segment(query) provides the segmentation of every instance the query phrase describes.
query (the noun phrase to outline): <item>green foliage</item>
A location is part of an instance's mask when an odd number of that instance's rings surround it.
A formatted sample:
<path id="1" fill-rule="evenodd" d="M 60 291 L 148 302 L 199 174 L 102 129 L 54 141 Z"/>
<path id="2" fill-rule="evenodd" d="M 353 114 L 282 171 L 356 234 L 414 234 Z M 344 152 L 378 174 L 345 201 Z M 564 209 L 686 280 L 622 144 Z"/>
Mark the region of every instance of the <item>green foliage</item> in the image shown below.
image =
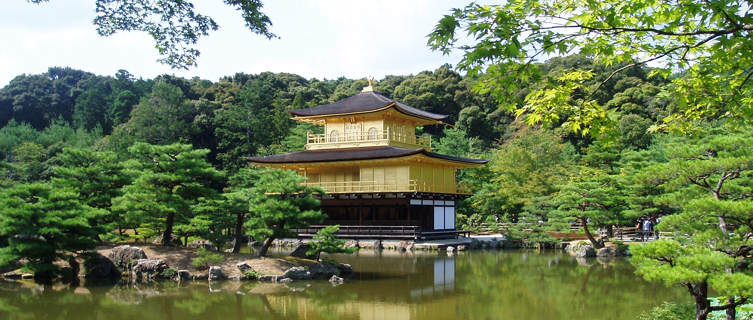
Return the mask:
<path id="1" fill-rule="evenodd" d="M 625 224 L 633 221 L 636 217 L 623 214 L 625 205 L 622 189 L 615 176 L 610 175 L 602 171 L 582 166 L 577 173 L 565 184 L 561 186 L 559 191 L 553 196 L 552 203 L 557 209 L 551 213 L 552 218 L 568 222 L 580 221 L 583 226 L 584 231 L 595 248 L 603 248 L 603 243 L 596 240 L 589 229 L 589 225 L 600 228 L 615 225 Z"/>
<path id="2" fill-rule="evenodd" d="M 89 225 L 89 221 L 96 220 L 103 212 L 79 202 L 79 195 L 70 190 L 38 184 L 19 184 L 2 191 L 0 198 L 0 205 L 3 209 L 3 213 L 0 217 L 0 234 L 8 238 L 8 246 L 0 249 L 0 264 L 4 265 L 19 259 L 25 259 L 25 267 L 34 272 L 39 280 L 50 279 L 60 268 L 53 263 L 58 259 L 70 261 L 77 251 L 93 249 L 96 244 L 95 238 L 103 231 L 99 228 Z"/>
<path id="3" fill-rule="evenodd" d="M 692 319 L 694 316 L 694 307 L 692 303 L 683 303 L 665 302 L 649 311 L 645 312 L 640 316 L 639 320 L 683 320 Z"/>
<path id="4" fill-rule="evenodd" d="M 243 272 L 243 275 L 247 277 L 248 279 L 253 280 L 257 279 L 263 275 L 263 274 L 260 273 L 253 270 L 247 270 Z"/>
<path id="5" fill-rule="evenodd" d="M 734 121 L 749 123 L 753 118 L 750 101 L 753 84 L 749 81 L 752 70 L 746 67 L 752 58 L 744 53 L 752 42 L 745 32 L 753 20 L 742 8 L 746 6 L 745 1 L 731 0 L 705 1 L 684 0 L 671 2 L 657 1 L 628 2 L 613 0 L 584 2 L 560 0 L 553 1 L 525 0 L 496 5 L 483 5 L 472 3 L 443 17 L 429 36 L 429 47 L 447 54 L 459 47 L 464 54 L 457 67 L 478 78 L 473 89 L 496 96 L 502 106 L 524 115 L 529 123 L 554 123 L 563 118 L 570 129 L 583 133 L 608 131 L 613 126 L 610 114 L 595 98 L 600 87 L 610 81 L 615 74 L 649 63 L 659 63 L 664 67 L 651 73 L 666 78 L 674 71 L 680 73 L 666 89 L 666 95 L 674 98 L 665 124 L 671 128 L 684 128 L 700 119 L 730 118 Z M 573 54 L 589 55 L 604 65 L 616 67 L 614 72 L 592 86 L 583 86 L 589 75 L 580 70 L 570 70 L 557 77 L 548 77 L 536 62 L 541 56 Z M 543 85 L 526 94 L 525 105 L 510 99 L 527 81 L 540 81 Z M 458 45 L 465 36 L 473 39 L 470 44 Z"/>
<path id="6" fill-rule="evenodd" d="M 339 229 L 340 225 L 332 225 L 324 227 L 315 234 L 313 238 L 314 241 L 310 243 L 311 247 L 306 253 L 308 255 L 319 257 L 322 252 L 331 254 L 336 253 L 352 253 L 358 250 L 355 248 L 344 248 L 345 240 L 340 239 L 339 240 L 335 234 Z"/>
<path id="7" fill-rule="evenodd" d="M 193 3 L 189 1 L 170 1 L 150 3 L 134 0 L 117 1 L 95 0 L 96 6 L 96 16 L 93 21 L 98 34 L 102 36 L 110 36 L 120 31 L 140 31 L 146 33 L 154 39 L 156 48 L 162 57 L 158 61 L 174 68 L 186 69 L 196 65 L 196 61 L 200 53 L 196 45 L 200 37 L 208 35 L 210 31 L 215 31 L 220 27 L 212 18 L 195 11 Z M 258 0 L 225 0 L 224 4 L 233 7 L 240 12 L 247 28 L 251 31 L 270 39 L 276 37 L 269 29 L 271 22 L 268 16 L 261 11 L 263 4 Z M 33 3 L 46 2 L 50 0 L 28 0 Z"/>
<path id="8" fill-rule="evenodd" d="M 646 167 L 638 177 L 644 184 L 660 186 L 665 192 L 655 200 L 680 211 L 664 218 L 658 228 L 664 231 L 673 231 L 678 235 L 677 240 L 662 240 L 640 248 L 630 248 L 634 255 L 631 261 L 643 277 L 649 280 L 686 285 L 697 302 L 698 316 L 704 318 L 715 308 L 733 308 L 742 301 L 753 296 L 753 275 L 749 270 L 736 268 L 736 264 L 749 260 L 751 240 L 748 236 L 753 228 L 751 216 L 753 203 L 750 199 L 753 168 L 753 150 L 739 147 L 753 144 L 748 132 L 710 127 L 705 129 L 705 134 L 691 137 L 676 137 L 664 140 L 661 146 L 665 160 Z M 711 286 L 717 293 L 728 297 L 726 307 L 709 305 L 706 286 Z"/>
<path id="9" fill-rule="evenodd" d="M 127 131 L 133 135 L 139 140 L 153 144 L 167 144 L 188 141 L 195 129 L 192 122 L 196 112 L 194 105 L 187 100 L 181 88 L 166 81 L 160 81 L 155 84 L 151 93 L 148 97 L 143 97 L 131 113 L 131 118 L 126 124 Z"/>
<path id="10" fill-rule="evenodd" d="M 199 248 L 196 252 L 196 256 L 193 258 L 191 263 L 193 267 L 199 270 L 206 270 L 211 266 L 223 262 L 225 258 L 222 254 L 212 252 L 203 248 Z"/>
<path id="11" fill-rule="evenodd" d="M 174 144 L 163 146 L 152 145 L 145 143 L 137 143 L 128 149 L 135 158 L 126 163 L 127 170 L 135 177 L 132 183 L 122 188 L 123 195 L 113 199 L 113 210 L 118 210 L 126 213 L 126 221 L 141 225 L 145 223 L 162 223 L 164 227 L 163 236 L 163 245 L 168 245 L 175 224 L 187 224 L 193 214 L 191 207 L 199 197 L 213 196 L 217 192 L 210 186 L 220 181 L 221 173 L 206 162 L 205 157 L 209 151 L 204 149 L 195 150 L 190 145 Z"/>
<path id="12" fill-rule="evenodd" d="M 91 207 L 103 210 L 105 214 L 99 217 L 101 219 L 89 221 L 91 225 L 105 228 L 110 231 L 117 226 L 124 226 L 124 221 L 117 213 L 110 210 L 112 199 L 122 195 L 121 188 L 130 183 L 130 177 L 125 174 L 123 166 L 114 153 L 104 151 L 100 152 L 87 149 L 66 148 L 53 159 L 59 164 L 53 168 L 53 177 L 50 182 L 57 187 L 69 188 L 77 192 L 81 202 Z"/>
<path id="13" fill-rule="evenodd" d="M 312 223 L 322 222 L 326 216 L 319 209 L 319 201 L 314 195 L 320 196 L 324 193 L 321 189 L 309 187 L 302 185 L 304 178 L 298 175 L 295 171 L 276 169 L 263 169 L 255 185 L 251 190 L 252 196 L 250 206 L 251 212 L 245 224 L 254 239 L 266 239 L 259 255 L 264 256 L 272 240 L 285 237 L 295 237 L 296 233 L 290 230 L 305 227 Z"/>
<path id="14" fill-rule="evenodd" d="M 160 276 L 164 278 L 171 279 L 177 276 L 178 272 L 178 270 L 174 268 L 168 268 L 166 269 L 160 273 Z"/>

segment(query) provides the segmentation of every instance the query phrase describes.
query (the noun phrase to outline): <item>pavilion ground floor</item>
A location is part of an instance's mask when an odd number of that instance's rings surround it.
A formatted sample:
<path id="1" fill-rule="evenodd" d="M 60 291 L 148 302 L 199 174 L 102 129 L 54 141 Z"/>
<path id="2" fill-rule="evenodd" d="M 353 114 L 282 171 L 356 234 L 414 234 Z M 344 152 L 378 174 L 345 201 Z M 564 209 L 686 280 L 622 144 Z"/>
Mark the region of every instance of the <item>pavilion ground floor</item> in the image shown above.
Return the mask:
<path id="1" fill-rule="evenodd" d="M 320 229 L 329 225 L 340 225 L 338 236 L 345 238 L 404 239 L 443 239 L 456 238 L 458 234 L 468 232 L 456 229 L 456 203 L 459 199 L 457 195 L 449 194 L 418 193 L 414 194 L 356 194 L 331 196 L 321 200 L 321 210 L 329 216 L 322 224 L 296 230 L 301 237 L 311 237 Z"/>

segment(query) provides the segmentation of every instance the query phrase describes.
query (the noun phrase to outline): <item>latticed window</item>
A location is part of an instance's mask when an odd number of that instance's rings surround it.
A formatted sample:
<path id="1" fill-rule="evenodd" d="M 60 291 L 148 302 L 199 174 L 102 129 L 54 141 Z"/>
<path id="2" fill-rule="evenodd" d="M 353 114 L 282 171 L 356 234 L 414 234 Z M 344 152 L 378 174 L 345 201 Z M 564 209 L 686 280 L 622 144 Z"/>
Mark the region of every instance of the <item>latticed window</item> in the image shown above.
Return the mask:
<path id="1" fill-rule="evenodd" d="M 368 140 L 376 140 L 378 137 L 378 130 L 375 128 L 373 127 L 368 130 Z"/>
<path id="2" fill-rule="evenodd" d="M 330 134 L 330 142 L 338 142 L 339 140 L 339 134 L 337 130 L 332 130 Z"/>

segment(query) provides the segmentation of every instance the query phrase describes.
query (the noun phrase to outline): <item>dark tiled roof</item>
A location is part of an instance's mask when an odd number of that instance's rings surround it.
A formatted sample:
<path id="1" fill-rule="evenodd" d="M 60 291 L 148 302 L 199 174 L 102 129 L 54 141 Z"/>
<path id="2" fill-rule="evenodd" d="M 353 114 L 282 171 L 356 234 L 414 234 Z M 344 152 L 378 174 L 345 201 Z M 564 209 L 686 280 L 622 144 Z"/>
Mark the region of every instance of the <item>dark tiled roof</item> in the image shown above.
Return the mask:
<path id="1" fill-rule="evenodd" d="M 318 106 L 312 108 L 292 110 L 290 111 L 293 115 L 300 116 L 315 116 L 337 114 L 343 114 L 374 111 L 386 107 L 394 103 L 396 109 L 406 114 L 421 118 L 433 120 L 441 120 L 447 117 L 446 115 L 437 114 L 414 108 L 386 97 L 376 92 L 362 92 L 360 93 L 333 103 Z"/>
<path id="2" fill-rule="evenodd" d="M 430 157 L 440 159 L 473 164 L 484 164 L 489 160 L 473 159 L 443 155 L 429 152 L 422 148 L 410 149 L 388 146 L 379 146 L 377 147 L 367 147 L 301 151 L 260 157 L 249 157 L 245 160 L 257 163 L 294 163 L 323 162 L 376 159 L 393 158 L 407 156 L 417 154 L 423 154 Z"/>

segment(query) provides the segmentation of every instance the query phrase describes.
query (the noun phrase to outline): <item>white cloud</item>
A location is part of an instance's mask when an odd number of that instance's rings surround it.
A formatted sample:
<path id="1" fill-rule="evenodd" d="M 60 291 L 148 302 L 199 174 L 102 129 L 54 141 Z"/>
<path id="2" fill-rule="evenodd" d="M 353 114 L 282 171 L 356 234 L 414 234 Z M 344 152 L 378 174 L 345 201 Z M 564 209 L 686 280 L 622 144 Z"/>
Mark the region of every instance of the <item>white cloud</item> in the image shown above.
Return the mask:
<path id="1" fill-rule="evenodd" d="M 247 31 L 238 12 L 213 0 L 197 0 L 196 9 L 213 17 L 222 28 L 199 41 L 199 49 L 202 53 L 197 67 L 187 71 L 173 70 L 156 62 L 158 55 L 150 38 L 146 34 L 136 32 L 122 33 L 106 38 L 97 35 L 92 24 L 94 0 L 72 0 L 67 2 L 53 1 L 42 6 L 16 4 L 0 12 L 0 37 L 4 44 L 0 50 L 0 86 L 6 85 L 15 75 L 44 72 L 49 66 L 68 66 L 100 74 L 113 74 L 119 69 L 125 69 L 137 76 L 149 78 L 165 73 L 188 77 L 196 76 L 212 80 L 238 72 L 255 73 L 266 71 L 296 73 L 308 78 L 336 78 L 340 76 L 359 78 L 370 76 L 380 78 L 387 74 L 407 74 L 435 68 L 444 63 L 455 63 L 459 58 L 430 51 L 426 44 L 426 36 L 440 18 L 452 8 L 464 6 L 465 1 L 275 1 L 265 1 L 264 13 L 268 13 L 274 24 L 271 30 L 281 38 L 269 40 Z M 38 23 L 40 16 L 45 22 Z"/>

